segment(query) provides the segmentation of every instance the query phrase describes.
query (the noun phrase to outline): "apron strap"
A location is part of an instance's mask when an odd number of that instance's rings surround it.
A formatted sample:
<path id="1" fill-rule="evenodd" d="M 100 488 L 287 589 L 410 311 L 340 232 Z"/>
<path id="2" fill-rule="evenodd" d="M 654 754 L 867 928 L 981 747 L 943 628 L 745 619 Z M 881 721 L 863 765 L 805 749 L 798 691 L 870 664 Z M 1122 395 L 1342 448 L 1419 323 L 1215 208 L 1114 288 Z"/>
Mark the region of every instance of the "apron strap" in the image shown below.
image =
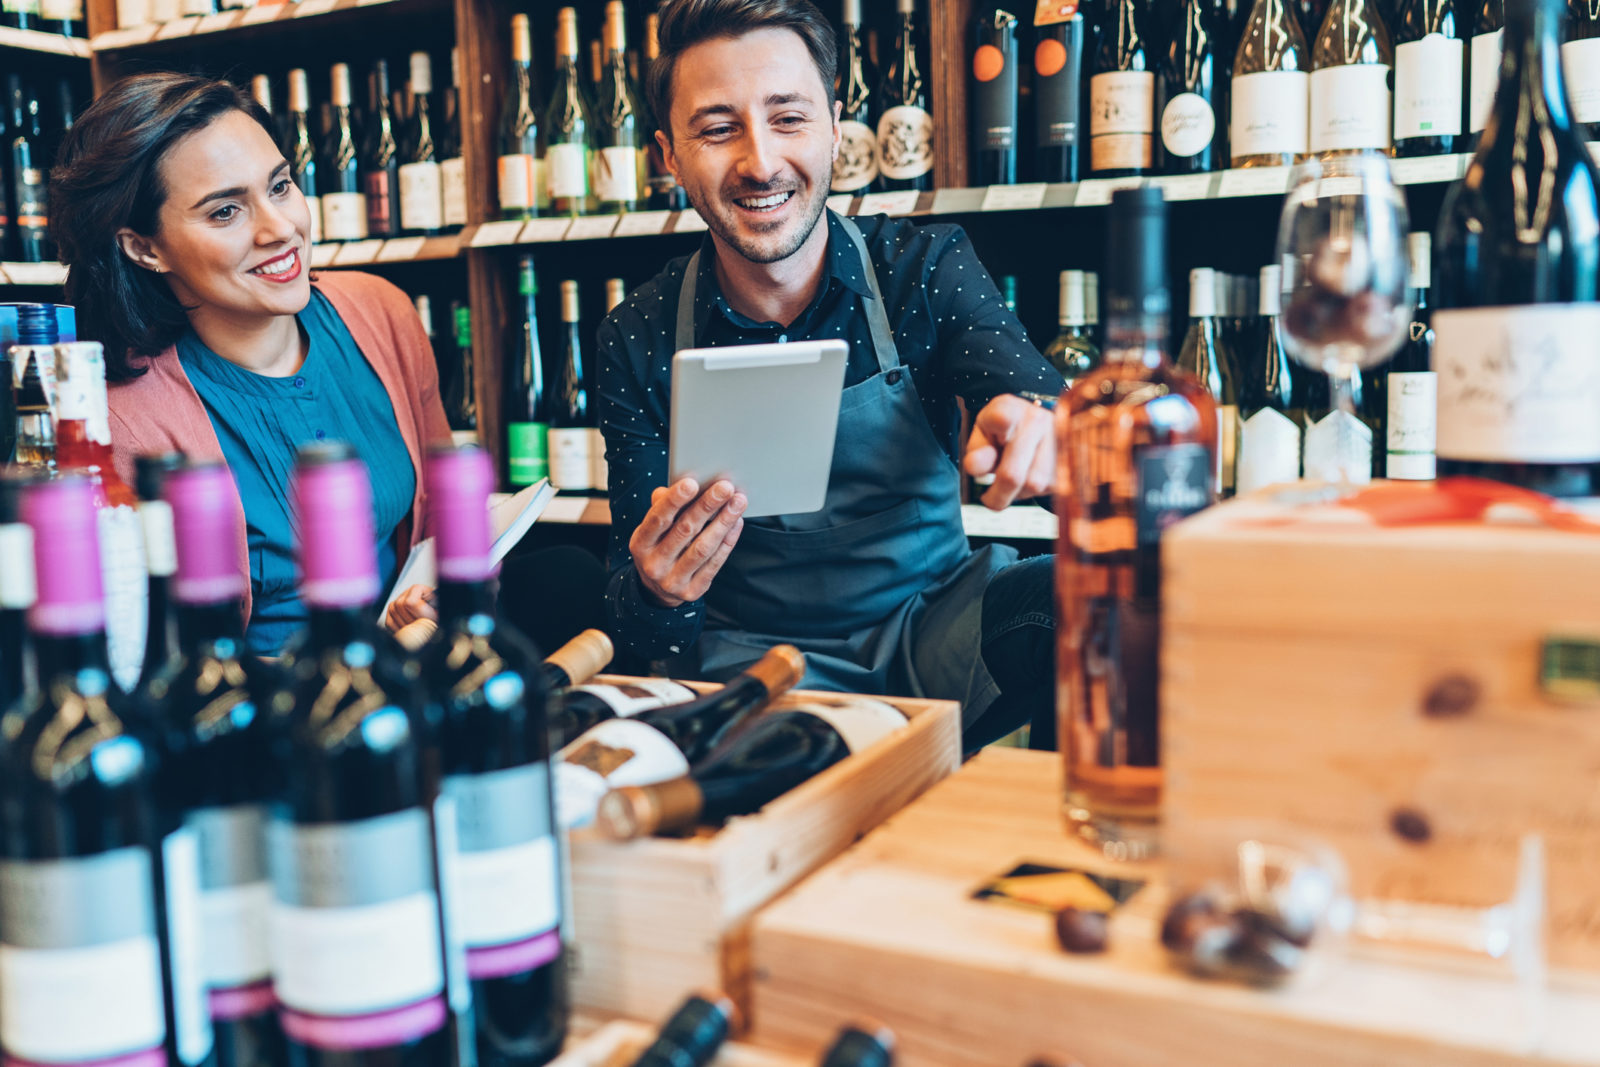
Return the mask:
<path id="1" fill-rule="evenodd" d="M 850 218 L 838 216 L 841 226 L 852 241 L 860 258 L 872 296 L 866 307 L 872 341 L 880 370 L 886 372 L 900 365 L 901 361 L 876 274 L 860 229 Z M 701 258 L 700 250 L 696 250 L 687 263 L 678 301 L 675 334 L 675 352 L 696 347 L 695 324 L 695 303 Z"/>

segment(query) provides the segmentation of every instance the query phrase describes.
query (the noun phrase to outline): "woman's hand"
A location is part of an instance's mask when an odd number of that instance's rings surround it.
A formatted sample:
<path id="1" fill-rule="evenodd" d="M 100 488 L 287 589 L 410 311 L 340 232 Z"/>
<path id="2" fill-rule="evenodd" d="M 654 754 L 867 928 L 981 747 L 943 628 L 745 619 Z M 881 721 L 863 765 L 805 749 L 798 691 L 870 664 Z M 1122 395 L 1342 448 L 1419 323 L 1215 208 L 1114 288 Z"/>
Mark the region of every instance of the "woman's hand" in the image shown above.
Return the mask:
<path id="1" fill-rule="evenodd" d="M 437 611 L 434 607 L 435 589 L 422 585 L 412 585 L 400 594 L 389 606 L 386 619 L 386 625 L 391 632 L 396 631 L 416 620 L 422 618 L 437 622 L 438 618 Z"/>

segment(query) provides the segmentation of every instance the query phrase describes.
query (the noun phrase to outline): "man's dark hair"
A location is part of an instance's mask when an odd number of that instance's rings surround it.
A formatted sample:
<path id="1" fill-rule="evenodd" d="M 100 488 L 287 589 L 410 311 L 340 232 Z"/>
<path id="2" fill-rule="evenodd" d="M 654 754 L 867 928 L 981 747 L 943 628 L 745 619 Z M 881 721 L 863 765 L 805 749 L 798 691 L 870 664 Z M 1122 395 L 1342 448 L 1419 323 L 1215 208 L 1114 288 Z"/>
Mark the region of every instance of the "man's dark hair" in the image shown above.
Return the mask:
<path id="1" fill-rule="evenodd" d="M 811 0 L 664 0 L 659 9 L 659 54 L 647 73 L 647 96 L 658 127 L 672 140 L 670 115 L 675 69 L 681 54 L 692 46 L 709 40 L 738 37 L 762 29 L 779 28 L 793 30 L 807 46 L 825 89 L 825 102 L 831 116 L 837 67 L 837 37 L 831 24 Z"/>
<path id="2" fill-rule="evenodd" d="M 168 196 L 159 165 L 176 143 L 231 111 L 243 112 L 274 136 L 271 118 L 247 93 L 227 82 L 178 73 L 151 73 L 128 77 L 115 84 L 80 116 L 60 148 L 48 191 L 50 231 L 69 270 L 65 290 L 67 302 L 76 306 L 79 336 L 103 343 L 108 380 L 136 378 L 148 369 L 143 357 L 155 356 L 180 337 L 188 325 L 187 314 L 163 277 L 136 265 L 123 252 L 116 234 L 125 226 L 144 236 L 157 234 L 159 210 Z"/>

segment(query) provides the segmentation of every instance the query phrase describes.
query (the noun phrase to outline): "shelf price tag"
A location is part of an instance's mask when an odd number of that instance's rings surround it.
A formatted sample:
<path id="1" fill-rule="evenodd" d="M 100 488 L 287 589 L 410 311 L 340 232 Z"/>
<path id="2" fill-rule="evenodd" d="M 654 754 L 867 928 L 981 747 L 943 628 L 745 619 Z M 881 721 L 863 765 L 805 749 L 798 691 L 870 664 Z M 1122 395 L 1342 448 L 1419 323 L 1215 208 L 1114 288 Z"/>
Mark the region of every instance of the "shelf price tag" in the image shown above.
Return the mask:
<path id="1" fill-rule="evenodd" d="M 421 236 L 390 239 L 385 242 L 375 258 L 380 262 L 408 261 L 418 257 L 428 238 Z"/>
<path id="2" fill-rule="evenodd" d="M 339 249 L 334 261 L 335 266 L 371 263 L 375 260 L 384 243 L 380 238 L 345 243 Z"/>
<path id="3" fill-rule="evenodd" d="M 1154 182 L 1162 189 L 1165 199 L 1170 201 L 1207 199 L 1212 195 L 1213 173 L 1201 174 L 1168 176 L 1157 178 Z"/>
<path id="4" fill-rule="evenodd" d="M 509 220 L 484 223 L 477 228 L 472 237 L 470 244 L 474 247 L 479 247 L 511 244 L 516 242 L 524 224 L 521 220 Z"/>
<path id="5" fill-rule="evenodd" d="M 50 262 L 36 263 L 9 262 L 5 265 L 4 272 L 12 284 L 21 285 L 53 286 L 64 284 L 68 270 L 63 264 Z"/>
<path id="6" fill-rule="evenodd" d="M 316 268 L 331 266 L 342 246 L 334 243 L 325 243 L 313 246 L 311 252 L 311 267 Z"/>
<path id="7" fill-rule="evenodd" d="M 10 284 L 9 277 L 1 266 L 0 269 L 0 284 Z"/>
<path id="8" fill-rule="evenodd" d="M 286 5 L 278 2 L 278 4 L 259 4 L 245 9 L 244 13 L 240 20 L 239 25 L 248 25 L 270 21 L 279 17 Z"/>
<path id="9" fill-rule="evenodd" d="M 595 215 L 579 217 L 573 221 L 565 236 L 567 240 L 601 239 L 611 237 L 618 224 L 619 219 L 618 215 Z"/>
<path id="10" fill-rule="evenodd" d="M 1264 195 L 1281 195 L 1287 191 L 1289 180 L 1289 168 L 1284 166 L 1227 170 L 1223 174 L 1216 194 L 1219 198 L 1242 197 Z"/>
<path id="11" fill-rule="evenodd" d="M 690 209 L 679 214 L 673 232 L 677 233 L 702 232 L 708 229 L 707 224 L 695 209 Z"/>
<path id="12" fill-rule="evenodd" d="M 560 241 L 565 239 L 573 222 L 572 218 L 556 218 L 534 219 L 523 225 L 516 240 L 523 243 Z"/>
<path id="13" fill-rule="evenodd" d="M 829 209 L 842 216 L 849 215 L 851 206 L 855 198 L 851 193 L 830 195 L 826 202 Z"/>
<path id="14" fill-rule="evenodd" d="M 1121 179 L 1092 179 L 1079 183 L 1074 205 L 1078 207 L 1089 206 L 1101 206 L 1110 204 L 1114 191 L 1125 188 L 1139 188 L 1142 184 L 1142 179 L 1133 178 Z"/>
<path id="15" fill-rule="evenodd" d="M 980 210 L 984 212 L 1020 210 L 1032 210 L 1042 207 L 1047 187 L 1045 182 L 1008 185 L 996 185 L 988 187 L 984 194 Z"/>
<path id="16" fill-rule="evenodd" d="M 617 237 L 658 235 L 662 233 L 672 215 L 671 211 L 643 211 L 624 214 L 618 223 L 613 235 Z"/>
<path id="17" fill-rule="evenodd" d="M 917 210 L 920 193 L 914 190 L 866 194 L 862 199 L 857 215 L 866 216 L 880 213 L 895 216 L 909 214 Z"/>
<path id="18" fill-rule="evenodd" d="M 1417 184 L 1433 182 L 1453 181 L 1461 176 L 1465 162 L 1471 157 L 1463 155 L 1447 155 L 1428 157 L 1404 158 L 1392 160 L 1390 164 L 1395 184 Z"/>
<path id="19" fill-rule="evenodd" d="M 328 13 L 335 9 L 338 0 L 301 0 L 296 6 L 295 18 L 309 17 Z"/>

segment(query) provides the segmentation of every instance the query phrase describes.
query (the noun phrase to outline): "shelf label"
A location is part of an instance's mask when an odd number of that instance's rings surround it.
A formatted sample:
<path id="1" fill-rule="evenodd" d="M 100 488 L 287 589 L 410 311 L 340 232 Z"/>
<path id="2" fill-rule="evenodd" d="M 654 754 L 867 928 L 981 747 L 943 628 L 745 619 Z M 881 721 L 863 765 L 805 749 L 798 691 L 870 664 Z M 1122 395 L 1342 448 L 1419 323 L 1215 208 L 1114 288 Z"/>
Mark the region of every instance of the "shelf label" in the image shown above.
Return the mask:
<path id="1" fill-rule="evenodd" d="M 419 236 L 392 239 L 385 241 L 376 258 L 380 262 L 387 262 L 413 260 L 421 253 L 427 241 L 427 237 Z"/>
<path id="2" fill-rule="evenodd" d="M 901 190 L 903 191 L 873 193 L 865 195 L 856 214 L 866 216 L 880 213 L 895 216 L 909 214 L 917 210 L 920 194 L 915 190 Z"/>
<path id="3" fill-rule="evenodd" d="M 658 235 L 662 233 L 672 215 L 671 211 L 643 211 L 624 214 L 618 223 L 613 235 L 617 237 Z"/>
<path id="4" fill-rule="evenodd" d="M 980 210 L 984 212 L 1020 210 L 1032 210 L 1042 207 L 1047 187 L 1045 182 L 1008 185 L 996 185 L 988 187 L 984 194 Z"/>
<path id="5" fill-rule="evenodd" d="M 473 234 L 470 243 L 472 247 L 477 247 L 512 244 L 516 242 L 524 224 L 521 220 L 506 220 L 481 224 Z"/>
<path id="6" fill-rule="evenodd" d="M 1287 191 L 1289 180 L 1289 168 L 1285 166 L 1234 169 L 1223 172 L 1217 193 L 1218 198 L 1241 197 L 1264 195 L 1281 195 Z"/>
<path id="7" fill-rule="evenodd" d="M 850 209 L 855 199 L 851 193 L 830 195 L 827 199 L 827 207 L 840 216 L 850 215 Z"/>
<path id="8" fill-rule="evenodd" d="M 238 10 L 229 10 L 201 17 L 194 32 L 198 34 L 206 34 L 221 31 L 231 28 L 239 16 Z"/>
<path id="9" fill-rule="evenodd" d="M 301 0 L 296 6 L 295 18 L 308 17 L 325 14 L 334 10 L 337 5 L 337 0 Z"/>
<path id="10" fill-rule="evenodd" d="M 244 13 L 239 22 L 240 25 L 250 25 L 275 20 L 284 10 L 285 5 L 281 3 L 269 3 L 267 4 L 259 4 L 245 9 Z"/>
<path id="11" fill-rule="evenodd" d="M 311 264 L 313 268 L 327 267 L 332 265 L 337 254 L 340 250 L 341 245 L 324 243 L 313 246 L 311 252 Z"/>
<path id="12" fill-rule="evenodd" d="M 52 286 L 63 284 L 66 278 L 67 268 L 59 263 L 33 263 L 7 262 L 3 271 L 13 284 L 24 285 Z"/>
<path id="13" fill-rule="evenodd" d="M 1464 161 L 1470 157 L 1459 155 L 1394 159 L 1390 163 L 1392 175 L 1396 184 L 1416 184 L 1434 182 L 1453 181 L 1460 177 Z"/>
<path id="14" fill-rule="evenodd" d="M 334 266 L 343 266 L 370 263 L 375 260 L 384 243 L 380 238 L 350 242 L 340 245 L 334 261 Z"/>
<path id="15" fill-rule="evenodd" d="M 1100 206 L 1109 204 L 1115 191 L 1119 189 L 1140 187 L 1143 179 L 1133 178 L 1122 179 L 1092 179 L 1080 183 L 1074 205 L 1079 207 L 1088 206 Z"/>
<path id="16" fill-rule="evenodd" d="M 604 239 L 612 236 L 618 224 L 619 218 L 615 215 L 596 215 L 580 217 L 572 221 L 571 225 L 566 234 L 566 240 Z"/>
<path id="17" fill-rule="evenodd" d="M 547 218 L 530 220 L 520 228 L 516 240 L 523 243 L 560 241 L 565 239 L 573 221 L 569 218 Z"/>
<path id="18" fill-rule="evenodd" d="M 691 209 L 678 214 L 673 233 L 703 232 L 708 229 L 708 225 L 695 209 Z"/>
<path id="19" fill-rule="evenodd" d="M 1162 189 L 1165 199 L 1170 201 L 1189 200 L 1201 200 L 1210 198 L 1214 174 L 1206 174 L 1167 176 L 1156 179 L 1154 183 Z"/>
<path id="20" fill-rule="evenodd" d="M 1 266 L 0 269 L 0 284 L 10 284 L 9 277 Z"/>

